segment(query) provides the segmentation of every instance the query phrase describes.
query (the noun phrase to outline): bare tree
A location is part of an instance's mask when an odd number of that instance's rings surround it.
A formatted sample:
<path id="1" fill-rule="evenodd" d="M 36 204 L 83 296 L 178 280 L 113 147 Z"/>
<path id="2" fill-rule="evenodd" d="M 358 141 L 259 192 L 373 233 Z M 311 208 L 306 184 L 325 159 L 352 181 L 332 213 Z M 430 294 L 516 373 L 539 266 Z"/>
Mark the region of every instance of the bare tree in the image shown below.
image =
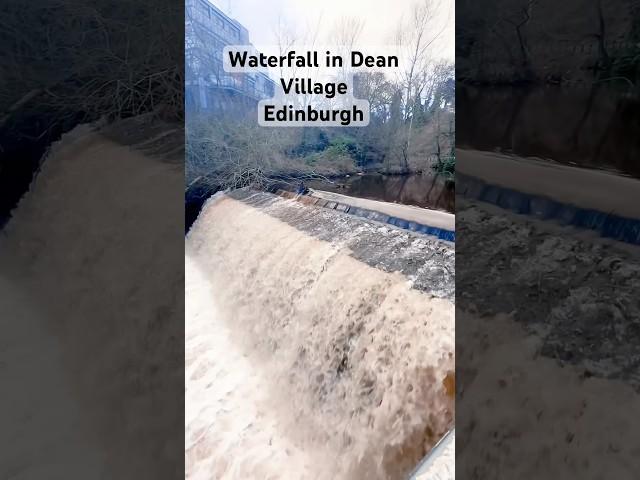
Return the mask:
<path id="1" fill-rule="evenodd" d="M 301 179 L 326 178 L 313 168 L 287 155 L 287 151 L 297 144 L 299 137 L 299 129 L 264 128 L 245 121 L 220 117 L 202 116 L 194 114 L 189 120 L 186 126 L 186 164 L 185 168 L 187 188 L 196 183 L 207 185 L 213 189 L 239 188 L 248 186 L 265 187 L 275 182 L 292 184 Z M 340 174 L 339 170 L 327 173 Z"/>
<path id="2" fill-rule="evenodd" d="M 284 16 L 280 15 L 274 33 L 277 43 L 278 55 L 283 56 L 297 47 L 305 47 L 306 49 L 313 50 L 319 41 L 320 28 L 322 23 L 322 16 L 319 17 L 313 25 L 307 25 L 300 30 L 296 30 L 285 18 Z M 287 80 L 298 77 L 315 78 L 318 73 L 319 67 L 314 67 L 308 66 L 301 69 L 295 65 L 288 68 L 281 65 L 279 68 L 279 79 Z M 300 107 L 304 107 L 318 100 L 318 96 L 310 94 L 291 97 Z"/>
<path id="3" fill-rule="evenodd" d="M 91 4 L 79 0 L 40 2 L 21 2 L 17 0 L 7 0 L 3 6 L 3 16 L 0 25 L 0 41 L 5 47 L 0 68 L 1 85 L 0 92 L 0 122 L 4 123 L 27 110 L 37 102 L 38 109 L 50 111 L 54 123 L 79 114 L 89 118 L 103 115 L 113 117 L 136 115 L 163 106 L 179 116 L 183 109 L 183 80 L 181 70 L 182 46 L 181 33 L 166 22 L 179 11 L 170 1 L 129 3 L 112 0 L 100 0 Z M 25 30 L 25 25 L 40 30 L 36 33 Z M 175 65 L 170 65 L 170 59 L 175 59 Z M 121 18 L 129 18 L 127 23 L 122 22 Z M 149 31 L 158 33 L 150 36 Z"/>
<path id="4" fill-rule="evenodd" d="M 361 19 L 350 17 L 342 17 L 334 26 L 329 36 L 333 44 L 339 49 L 335 53 L 339 55 L 344 59 L 349 58 L 361 35 L 364 27 L 364 23 Z M 346 81 L 354 74 L 350 70 L 348 62 L 344 62 L 340 70 L 338 81 Z"/>
<path id="5" fill-rule="evenodd" d="M 408 170 L 408 155 L 411 145 L 411 138 L 416 107 L 420 103 L 421 95 L 427 79 L 430 61 L 429 55 L 429 49 L 446 29 L 446 24 L 434 32 L 431 27 L 435 26 L 438 16 L 441 11 L 441 4 L 434 0 L 425 0 L 414 5 L 410 17 L 407 22 L 402 21 L 398 27 L 397 36 L 397 41 L 405 53 L 405 70 L 402 74 L 401 81 L 404 91 L 404 120 L 409 122 L 405 143 L 402 148 L 403 168 Z"/>
<path id="6" fill-rule="evenodd" d="M 597 0 L 595 4 L 596 14 L 598 26 L 598 32 L 592 35 L 598 40 L 599 63 L 598 67 L 603 70 L 608 70 L 611 65 L 611 60 L 606 47 L 606 27 L 601 0 Z"/>
<path id="7" fill-rule="evenodd" d="M 218 116 L 214 119 L 190 118 L 187 127 L 187 168 L 188 182 L 205 180 L 219 187 L 228 188 L 250 185 L 267 185 L 274 181 L 291 181 L 296 178 L 353 172 L 357 168 L 386 166 L 387 172 L 402 173 L 429 168 L 428 160 L 435 153 L 442 152 L 438 157 L 449 158 L 453 140 L 454 96 L 454 69 L 450 62 L 433 60 L 431 49 L 447 28 L 437 0 L 423 0 L 416 4 L 397 30 L 401 67 L 395 74 L 386 72 L 358 73 L 354 76 L 354 95 L 369 101 L 371 122 L 368 127 L 355 129 L 291 128 L 259 128 L 252 122 L 240 122 Z M 361 20 L 347 17 L 339 19 L 327 33 L 330 45 L 319 41 L 320 20 L 311 28 L 292 28 L 282 16 L 274 31 L 279 54 L 284 55 L 291 50 L 315 45 L 330 46 L 333 53 L 347 58 L 357 45 L 364 26 Z M 284 68 L 280 72 L 283 78 L 298 77 L 313 77 L 316 72 Z M 334 79 L 339 81 L 351 78 L 348 64 L 336 70 Z M 300 102 L 321 102 L 322 98 L 307 97 Z"/>
<path id="8" fill-rule="evenodd" d="M 515 34 L 520 58 L 518 67 L 521 71 L 522 77 L 525 81 L 530 81 L 534 80 L 536 76 L 533 67 L 526 29 L 533 16 L 535 6 L 537 5 L 539 0 L 525 0 L 524 4 L 519 5 L 515 10 L 509 10 L 503 15 L 499 16 L 495 24 L 491 25 L 489 29 L 493 35 L 497 37 L 501 42 L 510 59 L 514 60 L 509 43 L 509 34 L 503 34 L 502 25 L 507 24 Z"/>

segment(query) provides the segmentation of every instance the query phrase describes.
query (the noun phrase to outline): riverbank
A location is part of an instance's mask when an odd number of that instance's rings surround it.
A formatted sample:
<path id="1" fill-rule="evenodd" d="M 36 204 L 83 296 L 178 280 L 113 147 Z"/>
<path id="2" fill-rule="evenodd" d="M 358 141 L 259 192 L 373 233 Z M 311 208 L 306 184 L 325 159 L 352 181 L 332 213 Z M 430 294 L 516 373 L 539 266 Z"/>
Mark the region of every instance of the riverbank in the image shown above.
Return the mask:
<path id="1" fill-rule="evenodd" d="M 359 175 L 336 178 L 330 181 L 312 180 L 305 182 L 308 187 L 318 190 L 355 197 L 389 203 L 403 204 L 451 213 L 455 213 L 455 183 L 448 175 L 440 175 L 434 172 L 427 172 L 419 174 L 391 175 L 379 172 L 369 172 Z"/>

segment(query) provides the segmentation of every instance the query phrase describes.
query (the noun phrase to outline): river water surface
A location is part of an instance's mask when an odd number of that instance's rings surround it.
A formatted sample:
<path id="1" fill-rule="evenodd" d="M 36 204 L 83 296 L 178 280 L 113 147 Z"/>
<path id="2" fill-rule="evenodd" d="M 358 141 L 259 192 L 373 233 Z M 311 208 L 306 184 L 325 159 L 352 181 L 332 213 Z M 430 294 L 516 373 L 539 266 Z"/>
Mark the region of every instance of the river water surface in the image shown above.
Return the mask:
<path id="1" fill-rule="evenodd" d="M 451 178 L 432 173 L 401 175 L 388 175 L 377 173 L 368 173 L 360 175 L 355 175 L 334 179 L 330 182 L 319 180 L 310 181 L 305 184 L 311 188 L 381 201 L 411 205 L 450 212 L 455 212 L 455 185 Z"/>
<path id="2" fill-rule="evenodd" d="M 640 95 L 626 87 L 614 87 L 608 84 L 596 84 L 591 87 L 569 87 L 548 86 L 531 88 L 499 87 L 487 88 L 457 87 L 458 109 L 456 121 L 458 147 L 489 151 L 499 151 L 525 157 L 537 157 L 565 164 L 588 168 L 602 169 L 640 178 Z"/>

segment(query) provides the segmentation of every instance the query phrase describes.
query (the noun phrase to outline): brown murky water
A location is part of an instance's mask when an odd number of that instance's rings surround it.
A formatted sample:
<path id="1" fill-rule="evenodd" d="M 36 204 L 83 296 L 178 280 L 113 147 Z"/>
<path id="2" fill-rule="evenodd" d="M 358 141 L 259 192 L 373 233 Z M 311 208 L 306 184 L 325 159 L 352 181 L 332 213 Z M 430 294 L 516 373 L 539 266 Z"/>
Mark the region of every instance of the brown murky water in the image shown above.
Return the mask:
<path id="1" fill-rule="evenodd" d="M 592 87 L 573 88 L 553 86 L 531 88 L 501 87 L 486 88 L 458 87 L 457 143 L 458 147 L 489 151 L 500 151 L 526 157 L 539 157 L 570 165 L 608 170 L 640 178 L 640 108 L 640 94 L 631 91 L 626 87 L 615 87 L 605 84 L 597 84 Z"/>
<path id="2" fill-rule="evenodd" d="M 312 188 L 381 201 L 405 204 L 451 212 L 455 212 L 455 184 L 450 178 L 443 175 L 433 174 L 388 175 L 376 173 L 369 173 L 362 175 L 354 175 L 338 179 L 334 179 L 332 183 L 320 180 L 307 182 L 307 186 Z"/>
<path id="3" fill-rule="evenodd" d="M 454 303 L 411 288 L 406 276 L 372 267 L 354 258 L 346 239 L 336 243 L 320 240 L 259 209 L 230 198 L 221 197 L 208 203 L 186 238 L 185 277 L 186 388 L 185 439 L 186 478 L 190 480 L 219 479 L 388 480 L 405 478 L 454 422 L 454 401 L 451 389 L 455 338 Z M 303 207 L 282 200 L 268 207 L 271 214 L 297 211 Z M 423 259 L 417 246 L 414 260 Z M 336 223 L 347 217 L 336 214 Z M 335 226 L 324 219 L 323 227 Z M 354 228 L 351 238 L 362 233 Z"/>

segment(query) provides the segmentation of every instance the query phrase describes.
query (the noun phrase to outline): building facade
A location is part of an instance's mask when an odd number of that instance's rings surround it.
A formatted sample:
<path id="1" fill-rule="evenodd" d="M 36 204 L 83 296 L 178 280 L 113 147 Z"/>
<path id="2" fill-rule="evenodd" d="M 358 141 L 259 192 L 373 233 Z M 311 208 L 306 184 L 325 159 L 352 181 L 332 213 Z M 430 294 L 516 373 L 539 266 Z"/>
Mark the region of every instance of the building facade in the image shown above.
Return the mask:
<path id="1" fill-rule="evenodd" d="M 185 104 L 187 111 L 214 112 L 245 109 L 255 105 L 260 99 L 273 97 L 275 85 L 266 72 L 254 73 L 226 73 L 223 68 L 223 48 L 228 45 L 250 45 L 249 33 L 245 27 L 235 20 L 229 17 L 207 0 L 187 0 L 185 4 Z"/>

